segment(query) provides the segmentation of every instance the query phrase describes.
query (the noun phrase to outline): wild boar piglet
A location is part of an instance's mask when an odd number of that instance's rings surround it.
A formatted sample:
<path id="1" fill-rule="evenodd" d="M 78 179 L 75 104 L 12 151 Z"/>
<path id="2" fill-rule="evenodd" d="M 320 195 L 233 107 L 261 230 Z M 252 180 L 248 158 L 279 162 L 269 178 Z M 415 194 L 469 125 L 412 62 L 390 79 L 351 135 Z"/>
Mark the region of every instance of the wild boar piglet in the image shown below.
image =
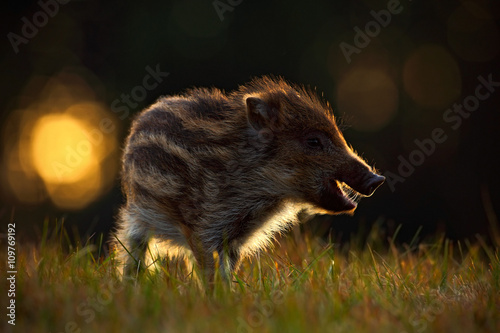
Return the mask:
<path id="1" fill-rule="evenodd" d="M 144 264 L 146 253 L 165 256 L 184 256 L 195 260 L 208 282 L 213 281 L 215 268 L 214 252 L 218 253 L 221 275 L 228 280 L 237 269 L 242 259 L 250 256 L 269 245 L 275 236 L 299 222 L 297 216 L 310 217 L 316 214 L 354 213 L 359 196 L 369 196 L 385 181 L 349 147 L 337 126 L 331 108 L 308 89 L 289 83 L 282 78 L 260 77 L 242 86 L 237 91 L 225 93 L 217 89 L 192 89 L 181 95 L 163 97 L 136 117 L 126 142 L 122 163 L 122 187 L 127 202 L 121 209 L 116 233 L 118 256 L 126 274 L 133 273 Z"/>

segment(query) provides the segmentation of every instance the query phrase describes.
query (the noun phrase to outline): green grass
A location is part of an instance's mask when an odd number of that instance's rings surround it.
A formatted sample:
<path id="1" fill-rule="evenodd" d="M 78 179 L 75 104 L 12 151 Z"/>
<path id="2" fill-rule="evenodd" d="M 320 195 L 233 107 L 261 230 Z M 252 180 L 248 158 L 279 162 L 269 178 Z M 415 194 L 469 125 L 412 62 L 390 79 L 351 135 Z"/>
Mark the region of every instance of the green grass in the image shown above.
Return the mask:
<path id="1" fill-rule="evenodd" d="M 479 238 L 476 245 L 450 242 L 442 239 L 426 244 L 396 247 L 392 242 L 388 249 L 380 245 L 376 232 L 372 234 L 365 249 L 340 249 L 310 236 L 292 232 L 271 250 L 250 261 L 246 259 L 231 289 L 218 279 L 212 292 L 206 294 L 198 288 L 189 271 L 178 262 L 173 261 L 164 266 L 160 274 L 144 274 L 135 281 L 118 281 L 112 260 L 102 253 L 102 239 L 90 240 L 87 244 L 71 247 L 64 232 L 58 229 L 49 237 L 47 228 L 40 245 L 17 244 L 16 327 L 2 320 L 2 332 L 281 332 L 500 332 L 500 257 L 498 248 L 489 247 Z M 1 251 L 2 262 L 6 262 L 6 244 Z M 5 300 L 7 291 L 3 282 L 1 294 Z"/>

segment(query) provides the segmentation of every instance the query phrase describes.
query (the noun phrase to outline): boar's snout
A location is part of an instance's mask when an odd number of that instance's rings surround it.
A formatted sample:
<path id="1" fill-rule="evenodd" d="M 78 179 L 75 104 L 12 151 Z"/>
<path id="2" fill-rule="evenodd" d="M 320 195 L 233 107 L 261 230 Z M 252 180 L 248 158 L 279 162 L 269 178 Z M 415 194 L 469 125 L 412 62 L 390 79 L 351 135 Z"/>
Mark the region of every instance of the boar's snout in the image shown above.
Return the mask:
<path id="1" fill-rule="evenodd" d="M 371 196 L 378 187 L 385 181 L 385 177 L 377 174 L 372 173 L 365 182 L 364 186 L 360 187 L 357 191 L 364 195 L 369 196 Z"/>
<path id="2" fill-rule="evenodd" d="M 343 182 L 356 191 L 366 196 L 371 196 L 378 187 L 385 181 L 385 177 L 372 172 L 372 169 L 363 162 L 357 159 L 355 159 L 349 163 L 339 176 L 339 180 Z"/>

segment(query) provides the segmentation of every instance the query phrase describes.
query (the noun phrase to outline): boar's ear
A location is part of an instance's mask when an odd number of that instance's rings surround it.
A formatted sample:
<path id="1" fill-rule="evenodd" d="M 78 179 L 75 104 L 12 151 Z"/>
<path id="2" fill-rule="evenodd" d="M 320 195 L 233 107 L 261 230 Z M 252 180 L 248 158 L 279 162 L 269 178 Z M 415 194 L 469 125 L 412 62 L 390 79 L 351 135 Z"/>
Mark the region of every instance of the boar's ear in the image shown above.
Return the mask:
<path id="1" fill-rule="evenodd" d="M 268 128 L 274 125 L 278 120 L 278 112 L 277 108 L 273 107 L 263 100 L 257 97 L 246 97 L 247 114 L 248 122 L 254 129 L 258 131 L 264 128 Z"/>

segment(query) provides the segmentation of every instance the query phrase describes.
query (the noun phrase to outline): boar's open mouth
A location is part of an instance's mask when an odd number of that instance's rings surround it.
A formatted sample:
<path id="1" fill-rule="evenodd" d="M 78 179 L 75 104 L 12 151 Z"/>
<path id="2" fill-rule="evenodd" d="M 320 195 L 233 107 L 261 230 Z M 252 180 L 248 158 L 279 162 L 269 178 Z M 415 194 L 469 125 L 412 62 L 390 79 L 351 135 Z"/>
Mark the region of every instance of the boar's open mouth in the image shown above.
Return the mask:
<path id="1" fill-rule="evenodd" d="M 353 211 L 357 206 L 357 200 L 360 194 L 354 190 L 346 184 L 342 182 L 338 181 L 334 179 L 329 179 L 325 181 L 325 189 L 327 190 L 322 193 L 320 201 L 322 207 L 326 209 L 337 213 Z"/>

